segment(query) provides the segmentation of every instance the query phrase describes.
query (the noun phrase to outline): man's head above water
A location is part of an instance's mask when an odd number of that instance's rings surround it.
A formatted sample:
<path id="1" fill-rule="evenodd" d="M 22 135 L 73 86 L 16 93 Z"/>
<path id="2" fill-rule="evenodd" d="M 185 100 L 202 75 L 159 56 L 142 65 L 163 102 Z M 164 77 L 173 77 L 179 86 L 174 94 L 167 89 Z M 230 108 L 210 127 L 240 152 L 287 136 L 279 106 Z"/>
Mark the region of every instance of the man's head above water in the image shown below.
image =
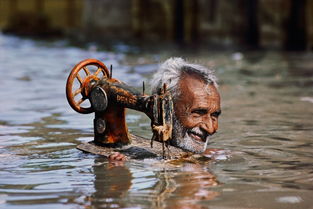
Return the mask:
<path id="1" fill-rule="evenodd" d="M 185 150 L 197 153 L 203 152 L 210 136 L 216 132 L 218 128 L 218 117 L 221 113 L 220 100 L 220 96 L 217 90 L 216 78 L 211 70 L 200 65 L 192 64 L 188 63 L 180 58 L 170 58 L 164 62 L 154 76 L 151 82 L 152 89 L 152 93 L 156 93 L 158 89 L 162 87 L 164 83 L 167 85 L 167 89 L 171 92 L 173 99 L 174 107 L 173 130 L 173 134 L 171 144 Z"/>

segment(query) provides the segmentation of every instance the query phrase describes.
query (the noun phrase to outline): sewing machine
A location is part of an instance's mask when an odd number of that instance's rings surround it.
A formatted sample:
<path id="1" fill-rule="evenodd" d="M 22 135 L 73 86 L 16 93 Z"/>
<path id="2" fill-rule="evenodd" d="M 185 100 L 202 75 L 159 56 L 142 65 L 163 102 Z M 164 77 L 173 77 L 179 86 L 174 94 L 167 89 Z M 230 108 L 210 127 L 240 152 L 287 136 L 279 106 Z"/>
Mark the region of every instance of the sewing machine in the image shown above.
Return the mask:
<path id="1" fill-rule="evenodd" d="M 109 72 L 107 67 L 101 62 L 95 59 L 87 59 L 77 64 L 72 70 L 67 80 L 66 89 L 66 93 L 67 99 L 71 107 L 77 112 L 83 114 L 95 113 L 95 117 L 93 122 L 94 126 L 94 144 L 103 147 L 122 147 L 131 144 L 131 137 L 128 131 L 125 116 L 125 109 L 128 108 L 142 112 L 150 118 L 153 135 L 151 141 L 151 147 L 154 141 L 162 142 L 164 155 L 164 144 L 170 140 L 172 135 L 172 123 L 173 105 L 172 98 L 165 85 L 159 90 L 157 94 L 151 95 L 145 95 L 143 84 L 143 91 L 141 92 L 112 77 L 112 65 Z M 82 106 L 87 101 L 91 102 L 89 107 Z M 95 70 L 92 73 L 91 69 Z M 75 83 L 79 85 L 74 86 Z"/>

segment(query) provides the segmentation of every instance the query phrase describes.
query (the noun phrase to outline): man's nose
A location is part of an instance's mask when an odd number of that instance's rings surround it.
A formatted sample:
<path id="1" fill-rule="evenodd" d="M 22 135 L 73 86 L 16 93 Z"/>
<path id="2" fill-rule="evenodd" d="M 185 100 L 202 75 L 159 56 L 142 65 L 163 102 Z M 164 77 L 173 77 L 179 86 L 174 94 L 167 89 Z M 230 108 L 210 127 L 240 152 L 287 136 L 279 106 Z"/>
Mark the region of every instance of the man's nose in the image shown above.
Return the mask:
<path id="1" fill-rule="evenodd" d="M 218 123 L 217 121 L 213 121 L 211 117 L 208 117 L 207 120 L 205 120 L 201 123 L 200 128 L 202 129 L 211 135 L 215 133 L 217 131 L 218 127 Z"/>

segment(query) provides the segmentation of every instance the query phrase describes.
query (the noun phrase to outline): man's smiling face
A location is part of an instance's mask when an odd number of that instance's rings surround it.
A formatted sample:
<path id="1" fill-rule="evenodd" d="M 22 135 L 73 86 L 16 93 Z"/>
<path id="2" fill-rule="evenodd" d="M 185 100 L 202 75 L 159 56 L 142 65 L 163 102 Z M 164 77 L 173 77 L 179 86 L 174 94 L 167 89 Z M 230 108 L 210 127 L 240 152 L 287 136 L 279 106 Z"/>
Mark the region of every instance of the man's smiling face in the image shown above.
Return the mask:
<path id="1" fill-rule="evenodd" d="M 179 95 L 174 102 L 174 107 L 175 111 L 174 120 L 173 141 L 176 146 L 189 151 L 199 153 L 203 151 L 205 143 L 209 136 L 215 133 L 218 128 L 218 117 L 221 113 L 220 100 L 220 96 L 215 86 L 211 84 L 206 84 L 201 77 L 195 74 L 188 74 L 184 73 L 179 82 Z"/>

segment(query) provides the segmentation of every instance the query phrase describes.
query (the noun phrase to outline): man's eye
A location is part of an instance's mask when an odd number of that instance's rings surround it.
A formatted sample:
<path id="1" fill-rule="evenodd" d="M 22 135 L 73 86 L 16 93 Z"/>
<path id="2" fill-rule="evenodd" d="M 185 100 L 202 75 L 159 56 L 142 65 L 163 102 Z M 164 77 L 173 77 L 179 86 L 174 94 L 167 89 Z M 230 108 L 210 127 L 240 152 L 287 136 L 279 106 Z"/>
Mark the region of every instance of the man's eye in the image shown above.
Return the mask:
<path id="1" fill-rule="evenodd" d="M 197 110 L 193 110 L 191 113 L 200 115 L 204 115 L 208 113 L 209 112 L 205 109 L 195 109 Z"/>
<path id="2" fill-rule="evenodd" d="M 213 117 L 214 117 L 218 118 L 221 113 L 221 111 L 217 111 L 215 112 L 214 112 L 210 115 Z"/>

